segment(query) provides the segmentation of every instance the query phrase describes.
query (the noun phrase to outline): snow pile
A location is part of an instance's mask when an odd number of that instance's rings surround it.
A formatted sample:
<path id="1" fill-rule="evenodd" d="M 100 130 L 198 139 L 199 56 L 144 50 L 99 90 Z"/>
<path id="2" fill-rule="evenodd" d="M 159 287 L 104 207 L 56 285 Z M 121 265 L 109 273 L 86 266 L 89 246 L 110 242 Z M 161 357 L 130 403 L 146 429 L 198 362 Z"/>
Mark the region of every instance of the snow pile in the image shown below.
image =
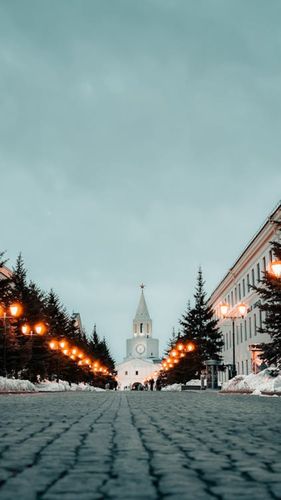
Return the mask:
<path id="1" fill-rule="evenodd" d="M 176 384 L 169 385 L 162 388 L 163 391 L 181 391 L 182 384 L 180 384 L 174 383 Z"/>
<path id="2" fill-rule="evenodd" d="M 51 381 L 43 381 L 37 384 L 36 385 L 37 390 L 40 392 L 53 392 L 76 391 L 89 391 L 91 392 L 104 391 L 104 389 L 92 386 L 88 384 L 82 383 L 77 384 L 73 383 L 69 384 L 67 381 L 59 380 L 59 382 Z"/>
<path id="3" fill-rule="evenodd" d="M 274 368 L 268 368 L 257 374 L 239 375 L 228 381 L 223 384 L 222 389 L 223 392 L 246 392 L 256 394 L 254 395 L 259 395 L 264 392 L 269 393 L 281 392 L 281 373 Z"/>
<path id="4" fill-rule="evenodd" d="M 0 377 L 0 392 L 35 392 L 36 388 L 30 381 L 26 380 L 15 379 L 11 379 L 3 377 Z"/>
<path id="5" fill-rule="evenodd" d="M 201 383 L 200 379 L 193 379 L 187 382 L 186 383 L 185 385 L 188 386 L 200 386 L 201 388 Z"/>
<path id="6" fill-rule="evenodd" d="M 46 380 L 36 384 L 34 384 L 27 380 L 13 379 L 5 378 L 0 376 L 0 392 L 15 392 L 53 392 L 76 391 L 82 391 L 95 392 L 104 391 L 104 389 L 97 387 L 95 387 L 85 383 L 81 383 L 77 384 L 73 383 L 71 385 L 66 381 L 59 380 L 59 382 L 51 381 Z"/>

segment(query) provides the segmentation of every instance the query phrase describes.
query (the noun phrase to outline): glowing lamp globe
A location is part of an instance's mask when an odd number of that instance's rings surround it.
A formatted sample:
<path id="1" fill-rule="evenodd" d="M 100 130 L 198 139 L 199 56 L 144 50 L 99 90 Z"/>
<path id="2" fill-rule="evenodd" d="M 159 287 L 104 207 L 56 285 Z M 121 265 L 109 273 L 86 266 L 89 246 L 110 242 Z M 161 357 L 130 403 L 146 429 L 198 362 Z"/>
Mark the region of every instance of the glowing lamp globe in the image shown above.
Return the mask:
<path id="1" fill-rule="evenodd" d="M 39 335 L 43 335 L 45 332 L 45 325 L 42 323 L 37 323 L 34 328 L 35 332 Z"/>
<path id="2" fill-rule="evenodd" d="M 16 317 L 20 316 L 22 313 L 22 307 L 20 303 L 12 303 L 9 308 L 11 316 Z"/>
<path id="3" fill-rule="evenodd" d="M 271 273 L 277 278 L 281 278 L 281 262 L 280 260 L 276 260 L 271 263 Z"/>
<path id="4" fill-rule="evenodd" d="M 229 304 L 227 303 L 222 303 L 220 306 L 220 311 L 222 316 L 225 317 L 227 315 L 229 308 Z"/>
<path id="5" fill-rule="evenodd" d="M 187 351 L 190 352 L 194 351 L 195 349 L 195 345 L 191 342 L 189 342 L 186 347 Z"/>
<path id="6" fill-rule="evenodd" d="M 29 335 L 30 331 L 31 330 L 29 325 L 28 324 L 24 324 L 23 326 L 22 324 L 21 330 L 24 335 Z"/>
<path id="7" fill-rule="evenodd" d="M 238 305 L 238 310 L 241 317 L 244 317 L 246 313 L 247 309 L 247 306 L 244 304 L 242 303 Z"/>

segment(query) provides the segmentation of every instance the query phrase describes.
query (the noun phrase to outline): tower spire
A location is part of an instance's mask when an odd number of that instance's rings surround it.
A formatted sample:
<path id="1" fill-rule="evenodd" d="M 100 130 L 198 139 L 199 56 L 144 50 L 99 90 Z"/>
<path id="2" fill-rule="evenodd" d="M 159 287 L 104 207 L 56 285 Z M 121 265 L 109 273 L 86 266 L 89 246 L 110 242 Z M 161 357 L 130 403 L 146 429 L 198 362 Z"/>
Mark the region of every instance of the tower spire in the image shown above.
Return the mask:
<path id="1" fill-rule="evenodd" d="M 144 295 L 144 289 L 145 285 L 142 283 L 140 286 L 141 290 L 141 294 L 137 310 L 135 316 L 134 321 L 147 321 L 151 320 L 148 310 Z"/>
<path id="2" fill-rule="evenodd" d="M 138 306 L 136 312 L 133 322 L 133 336 L 143 336 L 150 337 L 152 333 L 152 321 L 149 313 L 144 294 L 144 289 L 145 285 L 143 283 L 140 285 L 141 293 Z"/>

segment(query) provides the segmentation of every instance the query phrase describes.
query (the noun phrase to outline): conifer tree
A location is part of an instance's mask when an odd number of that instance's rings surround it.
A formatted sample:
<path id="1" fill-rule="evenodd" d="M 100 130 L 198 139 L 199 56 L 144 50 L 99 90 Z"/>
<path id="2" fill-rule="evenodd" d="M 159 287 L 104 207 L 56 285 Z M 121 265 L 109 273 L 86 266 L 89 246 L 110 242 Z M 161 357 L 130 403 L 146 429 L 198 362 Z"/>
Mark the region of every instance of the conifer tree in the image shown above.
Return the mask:
<path id="1" fill-rule="evenodd" d="M 188 302 L 187 308 L 180 321 L 181 329 L 181 334 L 178 340 L 185 343 L 192 342 L 196 346 L 193 352 L 187 353 L 186 357 L 182 358 L 177 365 L 167 373 L 167 383 L 173 383 L 175 382 L 182 383 L 199 376 L 201 371 L 204 367 L 206 360 L 211 359 L 219 360 L 221 356 L 221 349 L 223 345 L 223 340 L 218 328 L 218 320 L 214 319 L 212 308 L 207 304 L 206 293 L 204 289 L 205 282 L 204 282 L 201 268 L 199 268 L 196 287 L 194 297 L 194 307 L 191 307 L 190 302 Z"/>
<path id="2" fill-rule="evenodd" d="M 13 374 L 16 362 L 17 344 L 17 340 L 15 336 L 15 332 L 9 319 L 5 317 L 4 313 L 12 301 L 11 284 L 11 278 L 7 277 L 8 278 L 3 277 L 0 281 L 0 304 L 1 308 L 0 321 L 0 375 L 6 376 L 8 374 Z M 5 257 L 5 252 L 0 252 L 0 268 L 4 267 L 8 261 Z"/>
<path id="3" fill-rule="evenodd" d="M 260 333 L 268 333 L 272 342 L 266 343 L 262 343 L 261 346 L 263 352 L 260 357 L 269 364 L 273 364 L 281 368 L 281 278 L 276 277 L 269 271 L 265 271 L 259 285 L 252 287 L 259 295 L 261 299 L 260 309 L 266 313 L 262 325 L 259 329 Z M 276 260 L 281 261 L 281 245 L 280 241 L 272 241 L 271 244 L 273 254 Z M 277 225 L 277 229 L 280 235 L 281 229 L 281 222 L 275 222 Z"/>

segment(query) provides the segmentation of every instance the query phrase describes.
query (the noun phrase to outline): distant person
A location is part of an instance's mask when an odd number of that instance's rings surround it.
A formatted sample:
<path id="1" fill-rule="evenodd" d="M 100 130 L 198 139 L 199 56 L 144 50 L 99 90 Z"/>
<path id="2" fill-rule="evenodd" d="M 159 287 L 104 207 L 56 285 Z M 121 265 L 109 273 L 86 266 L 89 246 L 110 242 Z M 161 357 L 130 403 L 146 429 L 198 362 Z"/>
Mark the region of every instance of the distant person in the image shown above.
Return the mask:
<path id="1" fill-rule="evenodd" d="M 116 392 L 118 388 L 118 383 L 116 379 L 113 383 L 113 387 Z"/>
<path id="2" fill-rule="evenodd" d="M 150 390 L 153 391 L 154 387 L 154 379 L 153 378 L 149 380 Z"/>
<path id="3" fill-rule="evenodd" d="M 157 379 L 156 382 L 155 386 L 157 391 L 160 391 L 161 389 L 161 384 L 160 379 Z"/>

